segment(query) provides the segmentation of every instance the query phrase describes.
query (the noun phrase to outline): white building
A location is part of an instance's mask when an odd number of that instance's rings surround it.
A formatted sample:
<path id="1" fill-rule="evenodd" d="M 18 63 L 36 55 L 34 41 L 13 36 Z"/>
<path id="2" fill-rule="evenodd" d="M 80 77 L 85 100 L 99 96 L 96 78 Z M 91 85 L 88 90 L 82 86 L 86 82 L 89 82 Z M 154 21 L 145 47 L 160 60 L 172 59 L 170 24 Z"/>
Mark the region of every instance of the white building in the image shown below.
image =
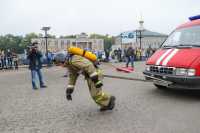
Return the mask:
<path id="1" fill-rule="evenodd" d="M 154 48 L 159 48 L 164 41 L 165 41 L 168 36 L 168 35 L 156 32 L 151 31 L 143 28 L 143 21 L 139 21 L 140 25 L 140 27 L 136 30 L 129 31 L 123 32 L 115 38 L 115 45 L 112 46 L 112 48 L 113 50 L 118 48 L 122 48 L 123 49 L 127 47 L 132 46 L 133 48 L 137 48 L 146 49 L 149 47 Z M 141 38 L 141 44 L 140 41 L 140 36 Z M 141 31 L 141 35 L 140 33 Z"/>
<path id="2" fill-rule="evenodd" d="M 95 39 L 89 38 L 87 34 L 83 33 L 81 34 L 76 36 L 76 38 L 58 38 L 54 39 L 48 38 L 47 44 L 48 48 L 49 51 L 54 52 L 65 50 L 71 46 L 74 46 L 79 47 L 85 49 L 89 49 L 94 51 L 98 50 L 99 51 L 104 50 L 104 40 L 102 39 Z M 39 50 L 43 52 L 44 54 L 46 51 L 46 45 L 45 38 L 34 38 L 36 39 L 32 39 L 32 43 L 33 42 L 37 41 L 39 44 L 38 46 Z"/>

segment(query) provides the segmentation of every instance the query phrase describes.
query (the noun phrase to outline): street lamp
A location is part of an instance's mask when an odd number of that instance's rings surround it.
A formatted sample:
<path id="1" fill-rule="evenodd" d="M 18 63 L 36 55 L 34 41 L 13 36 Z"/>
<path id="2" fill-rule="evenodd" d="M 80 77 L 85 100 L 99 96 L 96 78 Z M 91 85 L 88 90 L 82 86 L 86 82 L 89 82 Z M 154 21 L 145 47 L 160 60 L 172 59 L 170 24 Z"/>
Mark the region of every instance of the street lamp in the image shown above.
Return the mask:
<path id="1" fill-rule="evenodd" d="M 137 43 L 137 38 L 139 38 L 139 48 L 141 49 L 142 42 L 141 42 L 143 37 L 142 36 L 142 30 L 138 29 L 136 31 L 136 41 Z"/>
<path id="2" fill-rule="evenodd" d="M 121 32 L 120 37 L 121 49 L 122 49 L 123 45 L 122 47 L 123 43 L 123 32 L 122 34 Z"/>
<path id="3" fill-rule="evenodd" d="M 48 53 L 48 46 L 47 42 L 48 44 L 47 40 L 48 36 L 47 31 L 50 30 L 50 27 L 42 27 L 41 31 L 42 29 L 45 33 L 45 37 L 44 35 L 46 47 L 46 57 Z"/>
<path id="4" fill-rule="evenodd" d="M 139 45 L 140 43 L 139 47 L 141 50 L 142 46 L 141 47 L 142 43 L 142 37 L 143 39 L 142 33 L 144 30 L 143 24 L 144 22 L 145 21 L 141 20 L 138 22 L 140 23 L 140 27 L 136 30 L 136 41 L 137 43 L 137 39 L 138 37 L 140 42 Z M 139 36 L 138 34 L 139 32 Z"/>
<path id="5" fill-rule="evenodd" d="M 143 39 L 142 33 L 144 30 L 143 23 L 145 22 L 141 19 L 139 22 L 140 26 L 136 31 L 136 41 L 137 43 L 137 39 L 138 37 L 140 42 L 139 45 L 139 54 L 140 52 L 139 57 L 140 61 L 142 56 L 141 53 L 142 55 L 142 49 L 141 51 L 142 45 L 142 37 Z M 139 36 L 138 34 L 139 32 Z"/>

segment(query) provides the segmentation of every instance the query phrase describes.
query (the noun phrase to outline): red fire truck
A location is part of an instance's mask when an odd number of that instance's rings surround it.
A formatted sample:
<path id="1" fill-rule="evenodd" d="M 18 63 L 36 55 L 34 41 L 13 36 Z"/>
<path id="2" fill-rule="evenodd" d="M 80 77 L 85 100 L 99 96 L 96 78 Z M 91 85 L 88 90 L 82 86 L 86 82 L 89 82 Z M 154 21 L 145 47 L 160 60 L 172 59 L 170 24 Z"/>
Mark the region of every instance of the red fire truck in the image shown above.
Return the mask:
<path id="1" fill-rule="evenodd" d="M 142 73 L 145 75 L 146 79 L 152 80 L 155 86 L 159 88 L 163 88 L 165 87 L 169 88 L 186 89 L 200 89 L 200 15 L 199 15 L 188 18 L 190 21 L 179 26 L 173 31 L 162 45 L 159 50 L 158 50 L 147 60 L 146 65 L 145 71 Z"/>

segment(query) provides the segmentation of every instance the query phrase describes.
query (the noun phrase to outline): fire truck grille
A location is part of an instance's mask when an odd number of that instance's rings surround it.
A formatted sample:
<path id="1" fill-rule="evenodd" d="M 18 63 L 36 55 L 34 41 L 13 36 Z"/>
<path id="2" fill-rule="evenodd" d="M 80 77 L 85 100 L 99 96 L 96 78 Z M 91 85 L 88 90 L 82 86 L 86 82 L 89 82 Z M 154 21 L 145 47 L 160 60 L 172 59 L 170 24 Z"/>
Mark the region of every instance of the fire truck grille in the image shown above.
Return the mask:
<path id="1" fill-rule="evenodd" d="M 164 74 L 173 74 L 174 72 L 174 68 L 170 67 L 156 66 L 150 66 L 150 71 L 155 73 Z"/>

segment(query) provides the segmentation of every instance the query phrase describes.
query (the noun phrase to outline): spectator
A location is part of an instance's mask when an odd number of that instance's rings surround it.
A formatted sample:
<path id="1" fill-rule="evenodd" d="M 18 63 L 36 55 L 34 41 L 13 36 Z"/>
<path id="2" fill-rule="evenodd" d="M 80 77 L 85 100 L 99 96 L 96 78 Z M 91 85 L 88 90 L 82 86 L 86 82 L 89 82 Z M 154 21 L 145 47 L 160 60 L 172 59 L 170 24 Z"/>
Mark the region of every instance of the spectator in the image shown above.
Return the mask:
<path id="1" fill-rule="evenodd" d="M 8 64 L 7 57 L 4 52 L 4 50 L 2 54 L 3 58 L 2 56 L 3 60 L 3 68 L 6 69 L 8 68 Z"/>
<path id="2" fill-rule="evenodd" d="M 147 49 L 146 53 L 146 57 L 149 58 L 150 56 L 150 45 Z"/>
<path id="3" fill-rule="evenodd" d="M 119 48 L 118 47 L 117 54 L 117 58 L 120 63 L 122 60 L 122 50 Z"/>
<path id="4" fill-rule="evenodd" d="M 12 61 L 13 63 L 12 53 L 9 48 L 6 55 L 7 56 L 8 66 L 9 69 L 12 69 L 12 64 L 13 66 Z"/>
<path id="5" fill-rule="evenodd" d="M 105 50 L 106 62 L 109 62 L 110 50 L 108 49 Z"/>
<path id="6" fill-rule="evenodd" d="M 145 61 L 146 59 L 146 50 L 144 49 L 142 49 L 141 53 L 142 57 L 142 61 Z"/>
<path id="7" fill-rule="evenodd" d="M 134 50 L 131 46 L 127 49 L 126 56 L 127 60 L 126 65 L 126 67 L 128 67 L 130 62 L 131 62 L 131 67 L 134 67 Z"/>
<path id="8" fill-rule="evenodd" d="M 13 57 L 14 67 L 17 71 L 18 68 L 18 55 L 15 53 L 13 53 Z"/>
<path id="9" fill-rule="evenodd" d="M 52 59 L 53 57 L 52 52 L 48 51 L 47 56 L 47 65 L 50 67 L 52 64 Z"/>
<path id="10" fill-rule="evenodd" d="M 42 67 L 42 61 L 41 63 L 42 54 L 38 49 L 36 45 L 39 43 L 35 42 L 30 46 L 27 58 L 29 59 L 29 68 L 31 71 L 32 81 L 32 85 L 33 89 L 38 89 L 38 88 L 36 84 L 36 78 L 38 74 L 40 85 L 41 88 L 45 88 L 47 87 L 44 83 L 42 73 L 41 71 Z"/>
<path id="11" fill-rule="evenodd" d="M 2 51 L 0 51 L 0 69 L 3 69 L 2 58 Z"/>

